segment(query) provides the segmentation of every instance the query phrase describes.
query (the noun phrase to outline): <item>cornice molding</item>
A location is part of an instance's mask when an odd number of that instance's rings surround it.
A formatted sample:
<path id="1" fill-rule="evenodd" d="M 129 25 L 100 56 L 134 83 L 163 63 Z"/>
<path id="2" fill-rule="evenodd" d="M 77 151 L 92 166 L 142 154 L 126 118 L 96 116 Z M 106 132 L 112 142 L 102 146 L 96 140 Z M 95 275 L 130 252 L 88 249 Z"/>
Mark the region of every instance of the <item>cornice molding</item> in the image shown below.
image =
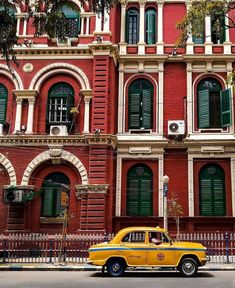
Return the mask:
<path id="1" fill-rule="evenodd" d="M 115 148 L 117 144 L 117 137 L 113 135 L 91 135 L 87 134 L 83 135 L 59 136 L 41 135 L 35 135 L 22 134 L 18 135 L 6 135 L 0 136 L 0 146 L 10 146 L 14 145 L 19 146 L 23 145 L 26 146 L 36 146 L 40 145 L 45 146 L 51 145 L 74 146 L 79 146 L 100 145 L 104 145 L 111 146 Z"/>

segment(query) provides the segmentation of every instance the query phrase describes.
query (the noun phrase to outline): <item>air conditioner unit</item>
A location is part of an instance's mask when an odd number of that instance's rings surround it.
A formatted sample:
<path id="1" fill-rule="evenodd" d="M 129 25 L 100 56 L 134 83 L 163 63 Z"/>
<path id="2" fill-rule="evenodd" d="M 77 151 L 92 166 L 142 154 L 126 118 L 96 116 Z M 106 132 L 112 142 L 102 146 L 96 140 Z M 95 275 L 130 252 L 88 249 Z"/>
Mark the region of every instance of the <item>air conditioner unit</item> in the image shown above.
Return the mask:
<path id="1" fill-rule="evenodd" d="M 5 192 L 5 203 L 18 203 L 22 202 L 23 198 L 24 190 L 20 189 L 13 190 L 11 189 L 6 189 Z"/>
<path id="2" fill-rule="evenodd" d="M 183 120 L 169 120 L 168 123 L 168 135 L 181 135 L 185 134 L 185 121 Z"/>
<path id="3" fill-rule="evenodd" d="M 67 136 L 68 134 L 68 130 L 66 125 L 54 125 L 56 126 L 52 125 L 54 126 L 50 126 L 50 136 Z"/>

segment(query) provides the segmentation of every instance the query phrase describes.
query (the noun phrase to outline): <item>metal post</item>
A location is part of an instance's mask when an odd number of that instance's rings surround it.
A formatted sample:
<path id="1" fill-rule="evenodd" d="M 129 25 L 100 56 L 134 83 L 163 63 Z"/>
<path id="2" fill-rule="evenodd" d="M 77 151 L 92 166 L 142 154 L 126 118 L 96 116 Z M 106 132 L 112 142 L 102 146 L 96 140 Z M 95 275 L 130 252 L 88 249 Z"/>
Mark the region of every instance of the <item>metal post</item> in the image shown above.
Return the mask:
<path id="1" fill-rule="evenodd" d="M 168 186 L 169 178 L 166 174 L 164 177 L 163 175 L 163 208 L 164 228 L 165 229 L 167 230 L 168 228 L 168 217 L 167 200 Z"/>

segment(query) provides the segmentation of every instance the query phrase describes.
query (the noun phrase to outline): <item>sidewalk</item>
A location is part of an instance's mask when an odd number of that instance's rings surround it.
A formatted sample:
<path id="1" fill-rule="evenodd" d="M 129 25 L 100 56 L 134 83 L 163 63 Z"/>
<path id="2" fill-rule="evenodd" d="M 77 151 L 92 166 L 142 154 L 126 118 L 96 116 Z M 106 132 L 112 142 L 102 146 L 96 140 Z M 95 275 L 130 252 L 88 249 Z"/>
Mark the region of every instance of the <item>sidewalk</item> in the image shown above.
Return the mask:
<path id="1" fill-rule="evenodd" d="M 56 263 L 5 263 L 1 263 L 0 266 L 0 271 L 34 271 L 101 271 L 101 267 L 84 264 L 61 263 L 60 264 Z M 202 267 L 199 267 L 199 271 L 218 271 L 235 270 L 235 263 L 209 263 Z M 130 268 L 131 271 L 135 270 L 136 271 L 152 271 L 157 270 L 155 271 L 162 270 L 162 271 L 165 269 L 153 268 L 149 268 L 137 267 L 135 268 Z"/>

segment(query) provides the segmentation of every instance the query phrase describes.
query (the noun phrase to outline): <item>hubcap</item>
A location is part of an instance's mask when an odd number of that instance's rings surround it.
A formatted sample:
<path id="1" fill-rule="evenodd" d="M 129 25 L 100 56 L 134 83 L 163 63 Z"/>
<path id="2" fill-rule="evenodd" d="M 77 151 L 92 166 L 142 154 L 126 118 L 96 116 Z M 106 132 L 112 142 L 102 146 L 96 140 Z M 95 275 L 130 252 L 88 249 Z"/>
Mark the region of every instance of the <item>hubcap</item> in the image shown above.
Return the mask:
<path id="1" fill-rule="evenodd" d="M 114 272 L 118 272 L 120 270 L 120 266 L 119 263 L 115 262 L 117 263 L 114 263 L 112 267 Z"/>
<path id="2" fill-rule="evenodd" d="M 190 262 L 186 262 L 184 265 L 184 269 L 185 273 L 190 274 L 194 271 L 194 265 Z"/>

